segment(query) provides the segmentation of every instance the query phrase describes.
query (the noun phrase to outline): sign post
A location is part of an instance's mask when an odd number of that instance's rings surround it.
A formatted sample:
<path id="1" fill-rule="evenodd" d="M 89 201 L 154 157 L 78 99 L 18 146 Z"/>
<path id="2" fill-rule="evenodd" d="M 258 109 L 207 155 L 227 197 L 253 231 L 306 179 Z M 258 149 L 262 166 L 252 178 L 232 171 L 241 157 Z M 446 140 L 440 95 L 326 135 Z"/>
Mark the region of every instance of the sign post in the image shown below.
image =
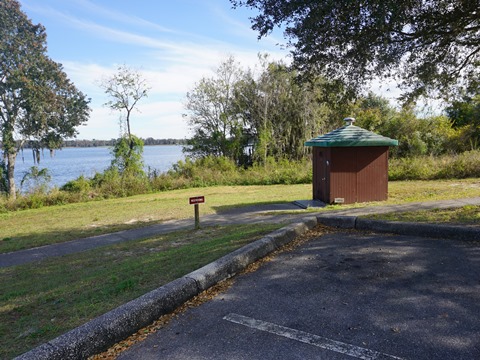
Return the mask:
<path id="1" fill-rule="evenodd" d="M 190 197 L 189 200 L 189 204 L 191 205 L 193 204 L 194 205 L 195 225 L 195 229 L 199 229 L 200 227 L 199 208 L 199 203 L 204 203 L 205 201 L 205 197 L 203 196 L 197 196 L 195 197 Z"/>

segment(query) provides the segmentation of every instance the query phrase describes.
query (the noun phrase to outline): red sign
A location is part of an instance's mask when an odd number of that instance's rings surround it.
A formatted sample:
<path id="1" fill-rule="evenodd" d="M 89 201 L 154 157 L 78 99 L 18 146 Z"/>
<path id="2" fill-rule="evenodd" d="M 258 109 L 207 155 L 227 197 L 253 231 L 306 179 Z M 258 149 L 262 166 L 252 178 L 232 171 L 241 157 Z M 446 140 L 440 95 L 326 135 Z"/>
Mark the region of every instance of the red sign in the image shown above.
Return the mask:
<path id="1" fill-rule="evenodd" d="M 195 197 L 190 197 L 189 200 L 189 204 L 193 204 L 204 203 L 205 201 L 205 197 L 203 196 L 197 196 Z"/>

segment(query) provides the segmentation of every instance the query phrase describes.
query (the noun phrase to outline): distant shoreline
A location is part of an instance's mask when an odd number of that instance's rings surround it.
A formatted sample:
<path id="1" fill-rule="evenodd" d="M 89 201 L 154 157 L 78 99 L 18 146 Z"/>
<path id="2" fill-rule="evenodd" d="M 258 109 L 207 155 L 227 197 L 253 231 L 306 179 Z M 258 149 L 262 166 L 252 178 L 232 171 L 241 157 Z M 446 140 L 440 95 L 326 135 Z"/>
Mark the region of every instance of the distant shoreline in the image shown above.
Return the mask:
<path id="1" fill-rule="evenodd" d="M 91 139 L 93 140 L 83 140 L 76 139 L 72 140 L 65 140 L 62 145 L 62 148 L 71 148 L 80 147 L 84 148 L 93 147 L 112 147 L 117 139 L 103 140 Z M 144 141 L 144 146 L 170 145 L 187 145 L 187 139 L 161 139 L 145 138 L 147 139 L 140 138 Z M 34 148 L 33 143 L 27 142 L 21 147 L 24 149 L 29 149 Z M 0 149 L 2 148 L 2 144 L 0 141 Z"/>

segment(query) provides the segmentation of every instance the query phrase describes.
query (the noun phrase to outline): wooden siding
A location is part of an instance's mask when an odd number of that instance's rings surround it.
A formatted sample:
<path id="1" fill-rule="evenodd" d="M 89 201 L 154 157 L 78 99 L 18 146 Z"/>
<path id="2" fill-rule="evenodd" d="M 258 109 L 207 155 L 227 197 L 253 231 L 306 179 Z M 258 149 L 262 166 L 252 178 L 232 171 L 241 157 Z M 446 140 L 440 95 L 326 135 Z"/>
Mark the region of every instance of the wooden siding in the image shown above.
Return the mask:
<path id="1" fill-rule="evenodd" d="M 387 200 L 388 194 L 388 146 L 375 146 L 373 147 L 339 147 L 325 148 L 315 147 L 313 153 L 313 198 L 327 203 L 342 202 L 346 204 L 358 202 L 377 201 Z"/>

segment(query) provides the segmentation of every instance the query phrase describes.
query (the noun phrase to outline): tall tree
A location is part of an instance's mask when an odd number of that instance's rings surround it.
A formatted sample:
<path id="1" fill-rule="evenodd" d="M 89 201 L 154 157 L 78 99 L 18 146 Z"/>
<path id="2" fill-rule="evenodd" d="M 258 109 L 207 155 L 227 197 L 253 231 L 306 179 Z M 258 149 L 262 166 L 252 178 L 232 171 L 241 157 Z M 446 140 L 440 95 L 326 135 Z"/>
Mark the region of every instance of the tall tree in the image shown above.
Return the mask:
<path id="1" fill-rule="evenodd" d="M 1 0 L 0 5 L 0 130 L 2 138 L 3 154 L 7 170 L 8 193 L 11 198 L 16 198 L 16 189 L 14 177 L 16 155 L 26 141 L 33 141 L 38 149 L 42 148 L 55 149 L 61 146 L 63 138 L 74 137 L 77 133 L 76 127 L 87 122 L 89 114 L 88 99 L 77 89 L 64 72 L 61 65 L 50 59 L 47 55 L 45 28 L 41 25 L 34 25 L 21 10 L 19 2 L 15 0 Z"/>
<path id="2" fill-rule="evenodd" d="M 125 65 L 117 67 L 117 72 L 110 77 L 103 79 L 100 85 L 111 99 L 104 104 L 112 109 L 112 110 L 121 112 L 120 122 L 121 130 L 123 127 L 124 123 L 129 140 L 132 140 L 130 121 L 131 114 L 141 99 L 148 96 L 148 92 L 150 89 L 147 82 L 137 70 L 132 69 Z"/>
<path id="3" fill-rule="evenodd" d="M 337 112 L 338 102 L 340 98 L 344 109 L 348 108 L 348 102 L 342 93 L 342 89 L 320 77 L 311 76 L 307 82 L 293 69 L 281 62 L 276 62 L 263 55 L 260 59 L 260 72 L 256 77 L 252 71 L 247 72 L 245 77 L 236 88 L 237 117 L 243 118 L 252 144 L 252 157 L 255 162 L 265 162 L 267 157 L 283 158 L 299 160 L 305 155 L 306 149 L 303 145 L 304 141 L 336 126 L 336 120 L 343 118 Z"/>
<path id="4" fill-rule="evenodd" d="M 194 134 L 185 150 L 195 157 L 203 157 L 208 155 L 228 157 L 243 166 L 253 163 L 266 163 L 267 157 L 296 160 L 303 158 L 305 154 L 304 141 L 331 127 L 333 121 L 343 118 L 338 116 L 338 99 L 346 99 L 342 94 L 343 89 L 319 77 L 310 78 L 307 83 L 297 72 L 281 62 L 271 61 L 266 55 L 260 55 L 260 71 L 245 70 L 231 57 L 220 65 L 214 77 L 202 79 L 187 96 L 186 108 L 189 112 L 189 124 Z M 342 101 L 344 110 L 346 103 Z"/>
<path id="5" fill-rule="evenodd" d="M 255 87 L 249 94 L 253 97 L 243 104 L 243 115 L 248 118 L 247 124 L 254 138 L 254 156 L 257 161 L 264 161 L 267 156 L 278 158 L 301 159 L 305 153 L 303 143 L 322 119 L 313 119 L 314 109 L 318 104 L 314 101 L 315 91 L 307 84 L 299 82 L 295 72 L 290 70 L 284 63 L 270 62 L 263 65 L 263 70 L 258 79 L 249 82 Z"/>
<path id="6" fill-rule="evenodd" d="M 456 129 L 460 130 L 461 134 L 460 149 L 465 150 L 480 149 L 480 93 L 475 94 L 466 94 L 459 100 L 453 101 L 446 109 L 447 116 L 449 117 Z"/>
<path id="7" fill-rule="evenodd" d="M 243 76 L 243 70 L 231 55 L 219 65 L 213 77 L 204 77 L 196 84 L 193 90 L 187 93 L 185 107 L 187 111 L 188 123 L 193 132 L 193 136 L 189 141 L 185 151 L 195 157 L 203 157 L 209 155 L 228 157 L 238 161 L 244 148 L 241 147 L 243 123 L 236 115 L 235 106 L 235 88 Z"/>
<path id="8" fill-rule="evenodd" d="M 362 1 L 340 0 L 230 0 L 234 7 L 243 6 L 257 9 L 260 14 L 252 18 L 253 29 L 259 31 L 259 37 L 267 36 L 275 27 L 284 27 L 284 33 L 292 50 L 295 63 L 302 69 L 320 71 L 329 78 L 340 79 L 354 88 L 360 86 L 373 77 L 382 76 L 398 77 L 405 89 L 404 100 L 413 99 L 421 95 L 435 94 L 447 97 L 452 94 L 452 85 L 456 89 L 474 86 L 478 86 L 480 59 L 480 0 L 366 0 Z"/>

